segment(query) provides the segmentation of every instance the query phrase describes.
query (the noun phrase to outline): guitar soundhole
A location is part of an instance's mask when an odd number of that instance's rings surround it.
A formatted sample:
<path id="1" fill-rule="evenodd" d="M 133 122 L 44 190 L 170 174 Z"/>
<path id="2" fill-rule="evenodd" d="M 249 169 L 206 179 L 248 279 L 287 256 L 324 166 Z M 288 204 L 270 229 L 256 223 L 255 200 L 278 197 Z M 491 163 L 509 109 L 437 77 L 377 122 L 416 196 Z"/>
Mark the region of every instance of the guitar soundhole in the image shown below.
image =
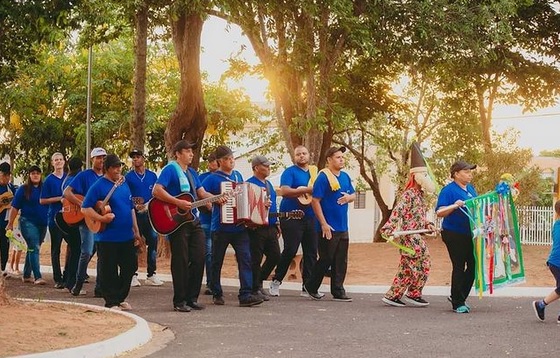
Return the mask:
<path id="1" fill-rule="evenodd" d="M 183 215 L 187 213 L 185 210 L 178 208 L 177 209 L 178 214 Z"/>

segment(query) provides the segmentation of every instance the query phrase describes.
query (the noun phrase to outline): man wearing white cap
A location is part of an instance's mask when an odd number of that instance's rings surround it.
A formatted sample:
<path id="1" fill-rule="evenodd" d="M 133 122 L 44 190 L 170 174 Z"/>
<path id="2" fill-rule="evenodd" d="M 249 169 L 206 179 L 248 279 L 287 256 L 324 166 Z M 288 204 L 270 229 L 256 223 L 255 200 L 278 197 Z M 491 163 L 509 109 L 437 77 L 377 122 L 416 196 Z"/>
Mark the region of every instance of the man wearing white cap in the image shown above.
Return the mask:
<path id="1" fill-rule="evenodd" d="M 411 249 L 413 253 L 402 251 L 399 266 L 390 288 L 381 301 L 389 306 L 402 307 L 408 304 L 419 307 L 429 305 L 427 301 L 422 298 L 422 291 L 427 281 L 431 263 L 428 247 L 420 234 L 409 234 L 395 238 L 392 234 L 396 231 L 435 230 L 434 225 L 426 219 L 427 207 L 425 201 L 425 194 L 435 192 L 435 184 L 428 174 L 428 170 L 426 162 L 416 141 L 411 148 L 411 165 L 409 178 L 404 191 L 393 209 L 388 220 L 381 229 L 382 235 L 388 240 L 397 240 L 405 247 Z"/>
<path id="2" fill-rule="evenodd" d="M 104 173 L 103 168 L 104 160 L 107 155 L 105 149 L 98 147 L 92 150 L 90 154 L 92 164 L 92 168 L 79 172 L 68 185 L 63 193 L 64 198 L 73 204 L 81 208 L 83 200 L 86 195 L 88 190 L 98 179 L 102 177 Z M 81 290 L 87 275 L 87 267 L 94 252 L 94 236 L 82 219 L 79 225 L 80 236 L 81 240 L 81 250 L 80 259 L 76 276 L 76 283 L 71 291 L 72 295 L 77 296 L 86 292 Z M 95 293 L 96 296 L 101 296 L 99 281 L 99 275 L 97 275 Z"/>

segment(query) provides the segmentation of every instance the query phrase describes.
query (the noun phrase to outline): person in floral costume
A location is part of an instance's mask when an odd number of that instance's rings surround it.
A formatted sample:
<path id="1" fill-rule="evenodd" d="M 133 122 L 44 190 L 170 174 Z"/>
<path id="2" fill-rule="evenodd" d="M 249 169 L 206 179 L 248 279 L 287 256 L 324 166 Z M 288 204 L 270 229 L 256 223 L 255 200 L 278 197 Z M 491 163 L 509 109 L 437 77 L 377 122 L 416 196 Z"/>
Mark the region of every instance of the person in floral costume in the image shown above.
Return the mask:
<path id="1" fill-rule="evenodd" d="M 401 256 L 398 270 L 389 289 L 381 301 L 389 306 L 403 307 L 407 304 L 420 307 L 429 305 L 427 301 L 422 298 L 422 291 L 428 278 L 431 262 L 428 247 L 420 234 L 410 234 L 396 237 L 392 234 L 397 231 L 407 231 L 427 229 L 432 231 L 436 230 L 434 225 L 426 219 L 427 207 L 425 201 L 425 194 L 435 192 L 435 184 L 429 175 L 426 163 L 417 143 L 413 143 L 411 151 L 411 164 L 410 175 L 404 191 L 393 209 L 390 217 L 381 229 L 381 233 L 386 240 L 398 240 L 401 245 L 410 249 L 413 253 L 400 249 Z"/>

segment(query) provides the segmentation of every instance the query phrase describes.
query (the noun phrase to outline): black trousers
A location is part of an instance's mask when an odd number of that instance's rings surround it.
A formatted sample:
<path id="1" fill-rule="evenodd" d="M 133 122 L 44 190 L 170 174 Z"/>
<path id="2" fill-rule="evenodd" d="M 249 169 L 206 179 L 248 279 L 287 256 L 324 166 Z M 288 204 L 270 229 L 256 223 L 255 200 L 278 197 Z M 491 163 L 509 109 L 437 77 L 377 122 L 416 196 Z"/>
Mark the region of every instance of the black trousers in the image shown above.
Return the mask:
<path id="1" fill-rule="evenodd" d="M 127 298 L 130 290 L 131 279 L 135 272 L 136 249 L 134 245 L 134 240 L 122 242 L 97 242 L 98 268 L 98 273 L 101 277 L 100 289 L 105 301 L 105 307 L 110 307 L 117 306 Z"/>
<path id="2" fill-rule="evenodd" d="M 253 292 L 255 292 L 262 288 L 262 284 L 263 280 L 267 279 L 280 260 L 281 254 L 278 239 L 278 229 L 274 226 L 266 226 L 264 227 L 258 227 L 254 229 L 248 229 L 248 233 L 250 238 L 250 244 L 253 279 Z M 263 255 L 267 258 L 262 263 Z"/>
<path id="3" fill-rule="evenodd" d="M 305 217 L 301 220 L 290 220 L 280 219 L 284 247 L 282 252 L 280 261 L 275 271 L 273 279 L 281 282 L 284 278 L 294 257 L 297 253 L 300 244 L 302 245 L 303 257 L 303 282 L 305 282 L 311 274 L 311 272 L 317 261 L 318 239 L 318 234 L 315 227 L 315 219 Z"/>
<path id="4" fill-rule="evenodd" d="M 0 271 L 4 271 L 6 268 L 7 263 L 9 258 L 9 247 L 10 245 L 9 240 L 6 236 L 6 228 L 7 222 L 2 219 L 0 225 Z"/>
<path id="5" fill-rule="evenodd" d="M 348 259 L 349 239 L 348 232 L 333 232 L 330 240 L 323 238 L 319 238 L 319 259 L 316 264 L 309 279 L 304 283 L 309 292 L 315 293 L 317 292 L 328 269 L 331 268 L 331 277 L 330 290 L 333 297 L 340 297 L 345 296 L 344 281 L 346 276 Z"/>
<path id="6" fill-rule="evenodd" d="M 205 255 L 205 236 L 198 220 L 194 222 L 184 224 L 176 231 L 168 236 L 170 244 L 171 254 L 171 272 L 174 292 L 173 299 L 173 303 L 175 306 L 190 302 L 197 302 L 200 292 L 203 275 Z"/>
<path id="7" fill-rule="evenodd" d="M 73 288 L 76 282 L 76 275 L 81 252 L 81 242 L 80 235 L 79 231 L 77 227 L 72 227 L 67 231 L 69 232 L 64 235 L 64 239 L 67 243 L 67 250 L 69 250 L 69 253 L 66 257 L 63 279 L 65 287 L 69 289 Z"/>
<path id="8" fill-rule="evenodd" d="M 469 295 L 473 285 L 475 277 L 475 261 L 473 240 L 471 234 L 463 234 L 446 230 L 442 230 L 442 238 L 447 248 L 452 265 L 451 288 L 451 296 L 453 308 L 454 309 L 465 304 L 465 301 Z"/>

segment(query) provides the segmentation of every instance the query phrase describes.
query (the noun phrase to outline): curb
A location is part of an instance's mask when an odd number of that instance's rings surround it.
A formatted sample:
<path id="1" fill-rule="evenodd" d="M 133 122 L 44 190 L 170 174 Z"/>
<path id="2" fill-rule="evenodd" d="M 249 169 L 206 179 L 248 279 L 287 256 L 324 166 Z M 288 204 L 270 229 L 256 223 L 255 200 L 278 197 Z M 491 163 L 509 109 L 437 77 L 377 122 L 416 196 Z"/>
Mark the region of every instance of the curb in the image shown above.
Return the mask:
<path id="1" fill-rule="evenodd" d="M 116 336 L 103 341 L 81 346 L 71 348 L 33 354 L 17 356 L 17 358 L 74 358 L 78 357 L 89 358 L 98 358 L 113 357 L 135 349 L 149 342 L 152 338 L 152 333 L 146 320 L 134 314 L 127 312 L 112 310 L 107 308 L 94 305 L 80 303 L 52 300 L 21 299 L 22 301 L 33 302 L 39 302 L 63 304 L 67 304 L 81 306 L 100 311 L 108 311 L 126 316 L 133 319 L 136 323 L 134 327 L 127 331 Z"/>

